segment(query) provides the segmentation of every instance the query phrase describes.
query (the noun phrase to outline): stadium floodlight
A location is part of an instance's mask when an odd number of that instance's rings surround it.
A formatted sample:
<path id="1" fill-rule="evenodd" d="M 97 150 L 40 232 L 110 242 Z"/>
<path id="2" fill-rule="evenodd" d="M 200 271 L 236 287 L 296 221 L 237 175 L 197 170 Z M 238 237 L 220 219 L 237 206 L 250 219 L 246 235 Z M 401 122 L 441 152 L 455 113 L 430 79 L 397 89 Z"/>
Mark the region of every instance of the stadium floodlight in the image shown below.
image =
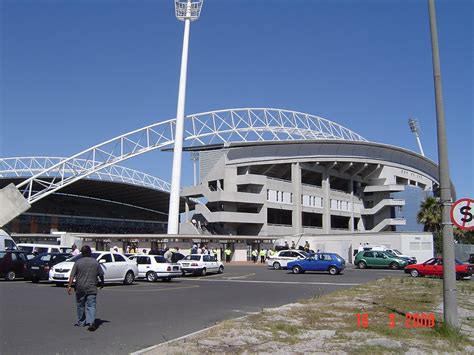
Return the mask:
<path id="1" fill-rule="evenodd" d="M 422 156 L 425 156 L 421 142 L 419 135 L 420 130 L 419 125 L 419 123 L 417 119 L 413 119 L 411 117 L 408 121 L 409 126 L 412 133 L 414 133 L 415 137 L 416 137 L 420 152 Z"/>
<path id="2" fill-rule="evenodd" d="M 178 20 L 185 21 L 187 18 L 191 21 L 197 20 L 199 18 L 202 6 L 204 0 L 193 1 L 187 0 L 175 0 L 175 13 Z"/>
<path id="3" fill-rule="evenodd" d="M 169 234 L 178 234 L 179 230 L 179 216 L 180 194 L 181 169 L 182 161 L 182 153 L 184 126 L 184 115 L 186 87 L 187 67 L 189 40 L 190 22 L 198 19 L 200 15 L 203 2 L 203 0 L 194 1 L 188 0 L 175 0 L 175 12 L 177 19 L 185 22 L 182 53 L 180 78 L 177 109 L 176 122 L 174 141 L 173 162 L 171 188 L 169 206 L 169 210 L 167 232 Z"/>

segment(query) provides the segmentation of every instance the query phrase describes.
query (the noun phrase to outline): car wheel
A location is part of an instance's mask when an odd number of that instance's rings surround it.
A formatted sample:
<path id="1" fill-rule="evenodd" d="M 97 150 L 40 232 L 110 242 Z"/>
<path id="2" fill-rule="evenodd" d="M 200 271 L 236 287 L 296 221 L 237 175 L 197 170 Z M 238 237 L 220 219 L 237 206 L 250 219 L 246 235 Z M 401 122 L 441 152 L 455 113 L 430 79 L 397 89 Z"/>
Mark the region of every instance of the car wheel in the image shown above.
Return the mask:
<path id="1" fill-rule="evenodd" d="M 298 274 L 302 272 L 302 268 L 300 266 L 296 265 L 294 267 L 293 265 L 292 271 L 294 274 Z"/>
<path id="2" fill-rule="evenodd" d="M 200 276 L 204 276 L 208 273 L 207 272 L 206 268 L 204 268 L 202 269 L 200 274 L 202 275 Z"/>
<path id="3" fill-rule="evenodd" d="M 33 283 L 39 283 L 40 279 L 36 277 L 34 278 L 32 278 L 31 281 Z"/>
<path id="4" fill-rule="evenodd" d="M 414 269 L 410 271 L 410 275 L 413 277 L 417 277 L 420 276 L 418 270 Z"/>
<path id="5" fill-rule="evenodd" d="M 129 285 L 133 284 L 134 280 L 134 275 L 133 271 L 129 270 L 126 274 L 123 282 L 125 285 Z"/>
<path id="6" fill-rule="evenodd" d="M 399 269 L 399 265 L 395 262 L 391 262 L 393 263 L 390 263 L 389 267 L 391 267 L 389 268 L 393 270 L 397 270 Z"/>
<path id="7" fill-rule="evenodd" d="M 218 273 L 221 274 L 223 273 L 224 269 L 223 265 L 222 267 L 221 265 L 218 270 Z"/>
<path id="8" fill-rule="evenodd" d="M 149 282 L 153 282 L 157 280 L 156 279 L 157 277 L 155 272 L 154 271 L 150 271 L 146 273 L 146 278 Z"/>
<path id="9" fill-rule="evenodd" d="M 279 262 L 275 262 L 273 265 L 273 267 L 276 271 L 277 270 L 281 269 L 281 264 Z"/>
<path id="10" fill-rule="evenodd" d="M 185 277 L 186 273 L 183 269 L 181 272 L 183 277 L 184 275 Z"/>
<path id="11" fill-rule="evenodd" d="M 330 266 L 328 270 L 330 275 L 336 275 L 338 272 L 337 268 L 333 266 Z"/>
<path id="12" fill-rule="evenodd" d="M 15 271 L 9 271 L 6 275 L 6 280 L 11 281 L 15 280 L 16 276 L 16 275 Z"/>
<path id="13" fill-rule="evenodd" d="M 462 276 L 460 274 L 456 273 L 456 280 L 461 280 L 462 278 Z"/>
<path id="14" fill-rule="evenodd" d="M 367 268 L 367 264 L 363 261 L 360 261 L 357 265 L 359 269 L 363 269 Z"/>

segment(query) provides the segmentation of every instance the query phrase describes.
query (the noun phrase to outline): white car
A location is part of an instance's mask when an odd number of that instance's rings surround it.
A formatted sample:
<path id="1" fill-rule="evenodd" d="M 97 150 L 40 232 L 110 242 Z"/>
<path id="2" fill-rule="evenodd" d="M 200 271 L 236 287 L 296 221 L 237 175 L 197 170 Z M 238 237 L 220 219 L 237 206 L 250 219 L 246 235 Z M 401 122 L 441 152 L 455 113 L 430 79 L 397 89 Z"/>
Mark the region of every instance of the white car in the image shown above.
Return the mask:
<path id="1" fill-rule="evenodd" d="M 310 255 L 304 251 L 298 250 L 280 250 L 277 254 L 267 258 L 267 262 L 268 266 L 273 268 L 277 270 L 287 267 L 288 262 L 293 261 L 300 259 L 304 259 Z"/>
<path id="2" fill-rule="evenodd" d="M 180 265 L 176 263 L 169 263 L 163 256 L 155 255 L 134 255 L 129 257 L 132 260 L 137 262 L 138 268 L 138 278 L 144 278 L 151 282 L 161 279 L 164 281 L 171 281 L 171 279 L 177 277 L 181 277 L 182 274 Z"/>
<path id="3" fill-rule="evenodd" d="M 223 273 L 224 267 L 223 263 L 217 260 L 215 256 L 213 256 L 206 254 L 190 254 L 183 259 L 178 261 L 178 263 L 181 267 L 183 277 L 187 273 L 199 274 L 203 276 L 209 273 Z"/>
<path id="4" fill-rule="evenodd" d="M 133 261 L 127 258 L 122 254 L 109 252 L 93 252 L 91 256 L 99 262 L 104 271 L 104 282 L 122 282 L 127 285 L 132 284 L 136 276 L 138 276 L 138 267 L 135 261 Z M 68 282 L 74 262 L 83 256 L 79 254 L 65 261 L 55 265 L 49 270 L 49 281 L 53 282 L 57 285 L 63 284 Z"/>

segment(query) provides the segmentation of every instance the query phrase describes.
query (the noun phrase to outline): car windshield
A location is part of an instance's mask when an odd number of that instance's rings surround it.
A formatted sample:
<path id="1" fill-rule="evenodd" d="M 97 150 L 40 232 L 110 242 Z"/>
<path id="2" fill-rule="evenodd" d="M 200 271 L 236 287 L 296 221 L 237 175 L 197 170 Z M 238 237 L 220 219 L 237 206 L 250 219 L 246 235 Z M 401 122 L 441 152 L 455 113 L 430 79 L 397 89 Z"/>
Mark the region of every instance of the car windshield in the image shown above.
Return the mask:
<path id="1" fill-rule="evenodd" d="M 183 259 L 181 260 L 189 260 L 196 261 L 200 261 L 201 257 L 200 255 L 189 255 L 187 256 Z"/>
<path id="2" fill-rule="evenodd" d="M 462 265 L 465 264 L 461 261 L 457 259 L 455 259 L 455 263 L 458 265 Z"/>
<path id="3" fill-rule="evenodd" d="M 394 254 L 398 255 L 402 255 L 402 254 L 399 250 L 395 249 L 392 250 Z"/>

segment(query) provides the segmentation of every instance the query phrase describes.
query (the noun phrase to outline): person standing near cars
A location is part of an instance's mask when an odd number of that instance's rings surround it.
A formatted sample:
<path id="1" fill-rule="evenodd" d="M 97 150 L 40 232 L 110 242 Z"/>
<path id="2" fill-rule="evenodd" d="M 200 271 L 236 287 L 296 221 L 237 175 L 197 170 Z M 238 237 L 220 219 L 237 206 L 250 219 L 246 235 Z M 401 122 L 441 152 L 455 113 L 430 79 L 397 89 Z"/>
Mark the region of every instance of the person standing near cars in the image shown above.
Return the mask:
<path id="1" fill-rule="evenodd" d="M 260 262 L 263 263 L 265 262 L 266 251 L 262 248 L 259 253 L 260 257 Z"/>
<path id="2" fill-rule="evenodd" d="M 78 255 L 79 253 L 80 255 L 80 252 L 76 245 L 77 244 L 73 244 L 72 246 L 72 250 L 71 254 L 74 256 Z"/>
<path id="3" fill-rule="evenodd" d="M 86 245 L 81 248 L 82 257 L 74 263 L 70 276 L 67 288 L 68 295 L 72 295 L 72 284 L 75 277 L 75 283 L 76 301 L 78 321 L 76 322 L 75 326 L 88 326 L 88 331 L 95 331 L 96 329 L 95 321 L 96 309 L 97 287 L 98 279 L 100 279 L 100 288 L 102 288 L 104 284 L 104 273 L 102 268 L 97 260 L 91 256 L 92 252 L 90 247 Z"/>

